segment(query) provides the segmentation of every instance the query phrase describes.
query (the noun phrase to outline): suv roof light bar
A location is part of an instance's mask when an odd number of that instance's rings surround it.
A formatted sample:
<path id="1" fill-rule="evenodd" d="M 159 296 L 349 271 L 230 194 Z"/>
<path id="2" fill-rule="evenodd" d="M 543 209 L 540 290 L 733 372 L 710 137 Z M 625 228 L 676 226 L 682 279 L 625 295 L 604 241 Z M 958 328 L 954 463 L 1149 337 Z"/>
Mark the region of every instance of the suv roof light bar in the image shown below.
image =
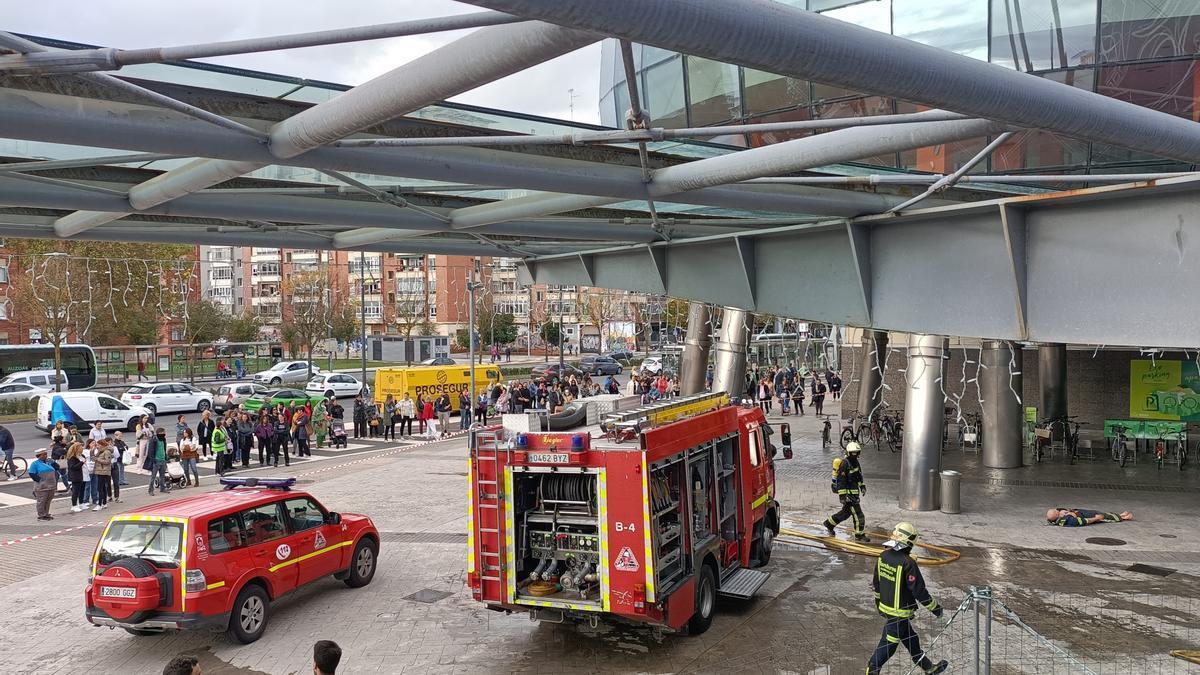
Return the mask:
<path id="1" fill-rule="evenodd" d="M 227 491 L 238 487 L 253 488 L 258 487 L 288 491 L 296 484 L 296 477 L 283 478 L 233 477 L 222 477 L 219 482 Z"/>

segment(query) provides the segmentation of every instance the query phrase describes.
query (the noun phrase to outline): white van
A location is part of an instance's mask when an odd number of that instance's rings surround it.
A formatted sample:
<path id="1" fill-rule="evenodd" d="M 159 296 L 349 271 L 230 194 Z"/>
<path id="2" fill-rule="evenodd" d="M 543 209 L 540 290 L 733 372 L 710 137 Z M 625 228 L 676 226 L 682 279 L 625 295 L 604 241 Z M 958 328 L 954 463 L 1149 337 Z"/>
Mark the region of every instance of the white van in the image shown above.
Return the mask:
<path id="1" fill-rule="evenodd" d="M 102 421 L 105 429 L 114 430 L 134 430 L 137 422 L 143 415 L 150 415 L 149 411 L 140 405 L 130 406 L 107 394 L 96 392 L 64 392 L 39 395 L 35 424 L 37 428 L 48 433 L 59 419 L 74 424 L 82 433 L 97 421 Z"/>
<path id="2" fill-rule="evenodd" d="M 0 384 L 21 383 L 53 390 L 55 386 L 54 369 L 45 369 L 43 370 L 31 370 L 14 372 L 4 377 Z M 61 384 L 61 391 L 69 391 L 69 381 L 65 373 L 60 371 L 57 378 Z"/>

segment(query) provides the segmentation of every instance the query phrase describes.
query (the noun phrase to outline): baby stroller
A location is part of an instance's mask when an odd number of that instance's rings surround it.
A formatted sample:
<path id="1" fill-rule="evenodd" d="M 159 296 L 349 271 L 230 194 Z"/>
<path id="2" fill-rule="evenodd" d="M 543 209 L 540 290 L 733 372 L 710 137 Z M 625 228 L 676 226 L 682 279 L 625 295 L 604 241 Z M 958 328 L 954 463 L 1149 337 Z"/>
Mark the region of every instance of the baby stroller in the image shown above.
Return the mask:
<path id="1" fill-rule="evenodd" d="M 331 431 L 332 443 L 333 448 L 347 448 L 347 436 L 344 421 L 339 419 L 335 419 L 331 423 L 330 427 Z"/>
<path id="2" fill-rule="evenodd" d="M 179 459 L 179 452 L 176 445 L 173 443 L 168 445 L 167 454 L 167 466 L 166 477 L 171 489 L 177 489 L 183 486 L 186 477 L 181 463 Z M 150 477 L 154 487 L 161 491 L 164 487 L 156 474 Z"/>

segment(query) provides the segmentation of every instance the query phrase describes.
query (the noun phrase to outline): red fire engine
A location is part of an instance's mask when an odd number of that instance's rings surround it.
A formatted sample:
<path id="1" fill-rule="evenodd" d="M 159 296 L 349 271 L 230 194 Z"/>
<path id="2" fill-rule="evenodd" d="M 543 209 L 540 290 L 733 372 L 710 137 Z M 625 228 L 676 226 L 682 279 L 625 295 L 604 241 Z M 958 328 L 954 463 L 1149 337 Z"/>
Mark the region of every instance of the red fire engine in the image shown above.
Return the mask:
<path id="1" fill-rule="evenodd" d="M 521 432 L 497 426 L 476 432 L 471 442 L 468 578 L 475 598 L 498 611 L 529 611 L 534 619 L 558 622 L 573 618 L 595 624 L 606 618 L 616 618 L 700 634 L 710 627 L 717 595 L 747 599 L 755 594 L 770 574 L 757 568 L 768 562 L 779 527 L 779 508 L 774 496 L 774 450 L 768 440 L 771 430 L 759 408 L 730 406 L 725 394 L 704 394 L 606 415 L 600 425 L 567 432 Z"/>

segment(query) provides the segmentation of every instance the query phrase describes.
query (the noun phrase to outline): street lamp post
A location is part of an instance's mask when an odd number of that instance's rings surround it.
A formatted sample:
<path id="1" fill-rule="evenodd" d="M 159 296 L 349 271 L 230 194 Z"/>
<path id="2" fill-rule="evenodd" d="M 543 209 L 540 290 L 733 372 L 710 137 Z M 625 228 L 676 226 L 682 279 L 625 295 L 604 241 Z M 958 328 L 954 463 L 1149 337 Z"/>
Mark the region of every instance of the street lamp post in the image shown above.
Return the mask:
<path id="1" fill-rule="evenodd" d="M 480 262 L 478 258 L 474 258 L 474 266 L 470 272 L 467 286 L 469 295 L 468 320 L 469 366 L 470 405 L 474 405 L 477 394 L 476 374 L 475 353 L 476 355 L 475 336 L 475 295 L 478 288 L 476 277 Z M 460 415 L 464 415 L 466 411 L 460 411 Z"/>
<path id="2" fill-rule="evenodd" d="M 361 364 L 361 382 L 366 384 L 367 380 L 366 372 L 367 360 L 367 334 L 366 323 L 365 300 L 366 296 L 365 287 L 365 276 L 366 272 L 365 261 L 365 251 L 360 252 L 360 336 L 361 344 L 360 348 Z"/>

